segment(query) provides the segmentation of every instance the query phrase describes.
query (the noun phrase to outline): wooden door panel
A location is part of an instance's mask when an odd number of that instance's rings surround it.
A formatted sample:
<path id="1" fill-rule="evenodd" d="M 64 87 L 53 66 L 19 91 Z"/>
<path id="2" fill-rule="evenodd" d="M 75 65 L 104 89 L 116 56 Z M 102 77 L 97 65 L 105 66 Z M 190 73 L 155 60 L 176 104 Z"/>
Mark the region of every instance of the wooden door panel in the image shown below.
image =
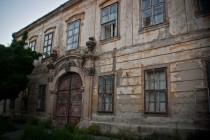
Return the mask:
<path id="1" fill-rule="evenodd" d="M 79 123 L 81 116 L 81 106 L 82 96 L 80 88 L 81 88 L 82 84 L 82 82 L 80 77 L 78 74 L 72 73 L 72 74 L 65 76 L 60 82 L 58 89 L 57 101 L 56 106 L 56 118 L 59 124 L 61 124 L 61 125 L 69 122 L 70 123 L 74 125 L 75 125 L 78 123 Z"/>

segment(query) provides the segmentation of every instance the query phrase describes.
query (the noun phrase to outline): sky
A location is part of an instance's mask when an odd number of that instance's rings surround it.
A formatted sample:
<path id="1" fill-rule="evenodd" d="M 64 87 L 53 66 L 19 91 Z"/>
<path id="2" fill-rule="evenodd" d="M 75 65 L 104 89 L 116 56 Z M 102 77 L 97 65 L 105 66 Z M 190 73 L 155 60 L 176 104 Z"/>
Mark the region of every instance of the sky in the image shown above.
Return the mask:
<path id="1" fill-rule="evenodd" d="M 0 0 L 0 44 L 9 45 L 7 44 L 11 43 L 12 37 L 12 33 L 16 32 L 28 25 L 39 18 L 48 13 L 67 1 L 69 0 Z"/>

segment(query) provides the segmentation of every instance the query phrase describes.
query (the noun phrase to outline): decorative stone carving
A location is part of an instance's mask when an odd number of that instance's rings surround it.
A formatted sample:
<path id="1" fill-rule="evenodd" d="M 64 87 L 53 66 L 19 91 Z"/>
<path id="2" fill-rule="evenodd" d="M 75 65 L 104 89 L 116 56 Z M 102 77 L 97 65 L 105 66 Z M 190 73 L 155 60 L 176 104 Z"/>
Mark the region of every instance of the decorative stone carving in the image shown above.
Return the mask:
<path id="1" fill-rule="evenodd" d="M 96 45 L 96 41 L 94 37 L 89 37 L 89 41 L 86 42 L 86 45 L 89 51 L 92 52 L 94 51 L 92 50 L 94 50 Z"/>

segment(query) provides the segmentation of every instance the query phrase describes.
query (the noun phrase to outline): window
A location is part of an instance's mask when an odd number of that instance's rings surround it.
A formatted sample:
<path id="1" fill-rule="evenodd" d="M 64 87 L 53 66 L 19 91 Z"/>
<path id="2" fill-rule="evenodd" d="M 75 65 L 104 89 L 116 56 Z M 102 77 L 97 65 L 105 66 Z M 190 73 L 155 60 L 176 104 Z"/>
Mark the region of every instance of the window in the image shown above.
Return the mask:
<path id="1" fill-rule="evenodd" d="M 206 65 L 207 63 L 207 73 L 208 87 L 208 95 L 209 109 L 209 113 L 210 111 L 210 61 L 207 61 Z"/>
<path id="2" fill-rule="evenodd" d="M 165 7 L 164 0 L 141 0 L 142 2 L 141 1 L 142 17 L 142 26 L 145 27 L 146 27 L 159 24 L 164 22 L 165 21 L 165 17 L 164 15 L 165 11 Z"/>
<path id="3" fill-rule="evenodd" d="M 75 21 L 71 23 L 68 25 L 67 34 L 67 50 L 75 49 L 78 48 L 79 44 L 79 40 L 80 26 L 80 21 L 78 20 L 76 21 Z"/>
<path id="4" fill-rule="evenodd" d="M 53 42 L 53 32 L 46 34 L 44 38 L 44 42 L 43 53 L 43 58 L 46 58 L 50 56 Z"/>
<path id="5" fill-rule="evenodd" d="M 32 51 L 35 51 L 36 44 L 36 40 L 32 41 L 29 43 L 29 49 L 30 47 Z"/>
<path id="6" fill-rule="evenodd" d="M 101 39 L 104 40 L 112 38 L 117 36 L 118 35 L 117 31 L 118 32 L 117 22 L 118 18 L 118 7 L 117 3 L 113 4 L 113 5 L 103 8 L 101 14 Z"/>
<path id="7" fill-rule="evenodd" d="M 113 111 L 113 100 L 114 84 L 114 80 L 113 75 L 109 75 L 105 76 L 100 76 L 99 79 L 99 84 L 98 95 L 99 93 L 98 102 L 98 111 L 101 112 L 108 113 L 112 113 Z"/>
<path id="8" fill-rule="evenodd" d="M 210 0 L 197 0 L 198 10 L 199 14 L 209 14 L 210 12 Z"/>
<path id="9" fill-rule="evenodd" d="M 39 88 L 39 90 L 37 98 L 37 111 L 44 111 L 45 109 L 45 103 L 46 89 L 46 85 L 40 85 Z"/>
<path id="10" fill-rule="evenodd" d="M 166 113 L 167 109 L 167 89 L 166 72 L 166 68 L 157 68 L 159 69 L 146 70 L 145 73 L 145 85 L 144 89 L 145 97 L 145 112 L 148 113 Z"/>

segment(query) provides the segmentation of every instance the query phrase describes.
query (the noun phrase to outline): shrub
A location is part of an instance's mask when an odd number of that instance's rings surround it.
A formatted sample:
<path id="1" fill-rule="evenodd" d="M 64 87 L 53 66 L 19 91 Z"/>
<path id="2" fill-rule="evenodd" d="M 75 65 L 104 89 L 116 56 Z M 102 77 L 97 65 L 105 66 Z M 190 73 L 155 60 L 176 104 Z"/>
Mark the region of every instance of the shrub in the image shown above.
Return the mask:
<path id="1" fill-rule="evenodd" d="M 93 125 L 89 126 L 87 130 L 88 134 L 96 135 L 100 135 L 101 134 L 100 129 L 101 128 L 97 125 L 95 124 L 91 124 Z"/>
<path id="2" fill-rule="evenodd" d="M 1 117 L 0 118 L 0 134 L 1 134 L 12 131 L 16 130 L 15 126 L 14 126 L 12 121 L 7 118 Z"/>
<path id="3" fill-rule="evenodd" d="M 24 133 L 22 137 L 22 140 L 45 140 L 52 139 L 52 138 L 47 129 L 46 130 L 43 126 L 39 125 L 27 125 L 25 129 L 24 128 Z"/>

